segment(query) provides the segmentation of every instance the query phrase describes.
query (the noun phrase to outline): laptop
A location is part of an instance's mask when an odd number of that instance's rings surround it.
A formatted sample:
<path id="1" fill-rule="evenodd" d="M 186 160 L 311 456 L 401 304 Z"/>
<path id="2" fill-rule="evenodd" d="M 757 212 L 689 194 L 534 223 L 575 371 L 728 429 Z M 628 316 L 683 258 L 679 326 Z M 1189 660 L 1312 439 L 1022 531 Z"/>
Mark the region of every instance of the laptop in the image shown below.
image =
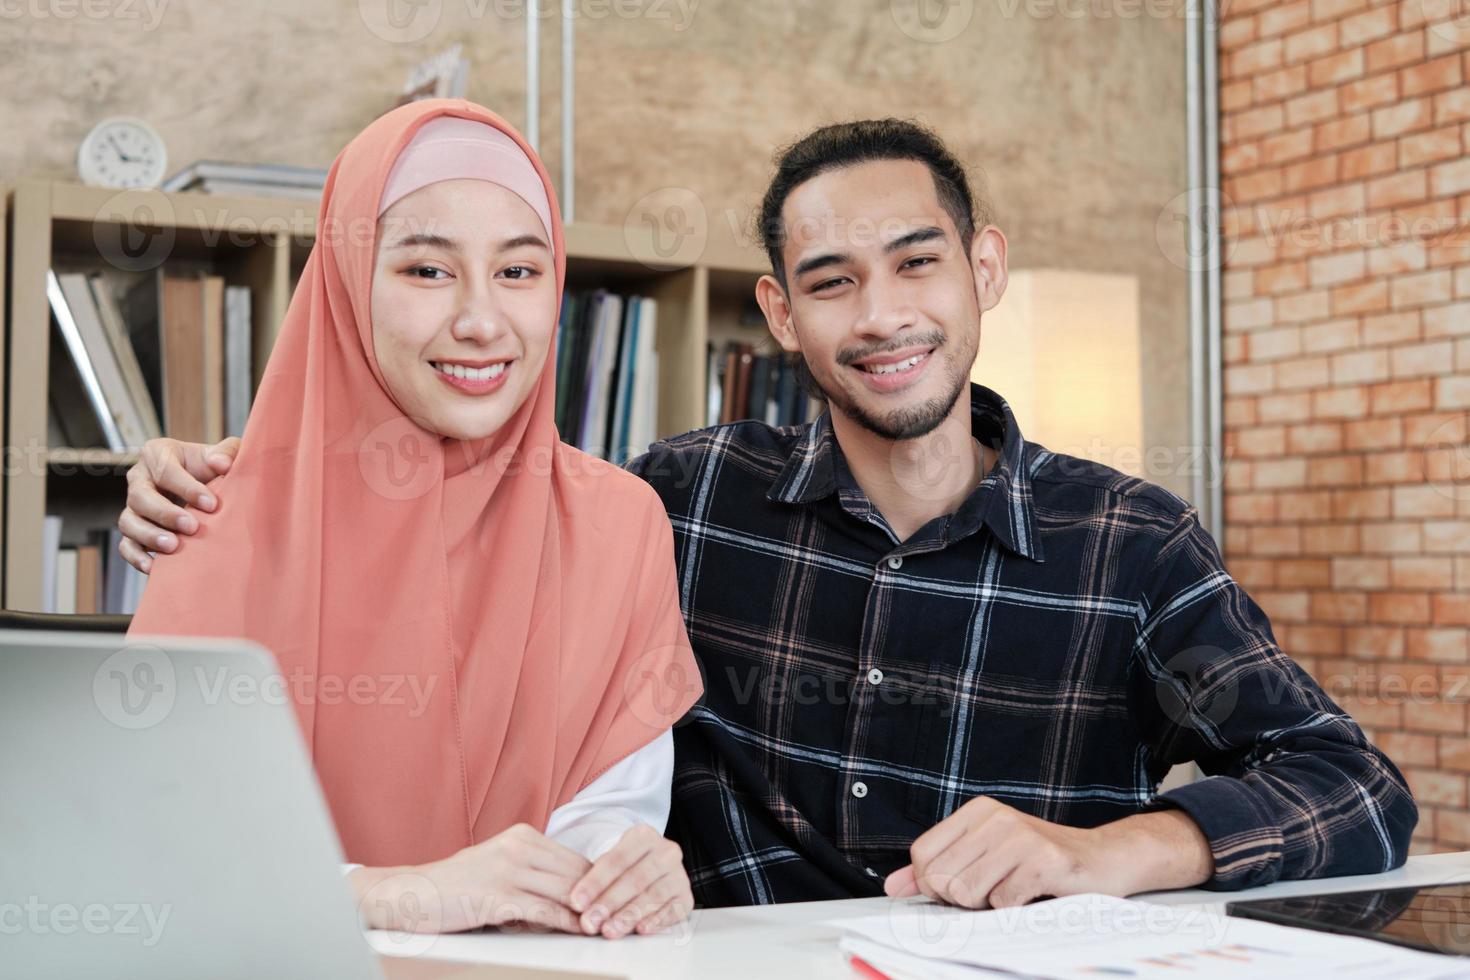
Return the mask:
<path id="1" fill-rule="evenodd" d="M 202 640 L 133 642 L 120 635 L 0 631 L 0 958 L 7 976 L 56 978 L 249 978 L 322 977 L 381 980 L 383 974 L 361 930 L 351 887 L 341 874 L 341 850 L 272 655 L 249 643 Z"/>

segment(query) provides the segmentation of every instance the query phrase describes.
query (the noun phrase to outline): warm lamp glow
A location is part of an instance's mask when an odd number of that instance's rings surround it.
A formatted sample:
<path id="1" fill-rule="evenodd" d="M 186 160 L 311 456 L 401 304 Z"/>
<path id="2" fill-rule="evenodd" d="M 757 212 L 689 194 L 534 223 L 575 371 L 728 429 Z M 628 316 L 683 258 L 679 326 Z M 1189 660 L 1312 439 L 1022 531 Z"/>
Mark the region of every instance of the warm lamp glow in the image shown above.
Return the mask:
<path id="1" fill-rule="evenodd" d="M 1095 460 L 1133 475 L 1142 475 L 1145 467 L 1142 426 L 1138 285 L 1136 277 L 1057 270 L 1012 270 L 1003 300 L 982 318 L 980 351 L 970 377 L 996 391 L 1009 403 L 1026 438 L 1059 452 Z"/>

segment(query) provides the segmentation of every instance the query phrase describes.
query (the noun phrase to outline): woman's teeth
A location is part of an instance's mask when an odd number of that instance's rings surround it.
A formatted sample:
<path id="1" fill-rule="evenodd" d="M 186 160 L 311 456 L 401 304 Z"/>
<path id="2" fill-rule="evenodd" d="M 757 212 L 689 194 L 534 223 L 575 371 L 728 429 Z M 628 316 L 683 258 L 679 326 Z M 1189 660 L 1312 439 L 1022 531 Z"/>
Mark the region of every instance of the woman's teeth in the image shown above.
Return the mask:
<path id="1" fill-rule="evenodd" d="M 891 374 L 917 365 L 928 354 L 920 354 L 903 361 L 890 364 L 876 365 L 862 365 L 864 371 L 875 374 Z"/>
<path id="2" fill-rule="evenodd" d="M 503 373 L 509 362 L 502 362 L 480 368 L 472 368 L 457 364 L 444 364 L 436 362 L 430 362 L 435 369 L 446 375 L 461 379 L 481 381 L 493 379 Z"/>

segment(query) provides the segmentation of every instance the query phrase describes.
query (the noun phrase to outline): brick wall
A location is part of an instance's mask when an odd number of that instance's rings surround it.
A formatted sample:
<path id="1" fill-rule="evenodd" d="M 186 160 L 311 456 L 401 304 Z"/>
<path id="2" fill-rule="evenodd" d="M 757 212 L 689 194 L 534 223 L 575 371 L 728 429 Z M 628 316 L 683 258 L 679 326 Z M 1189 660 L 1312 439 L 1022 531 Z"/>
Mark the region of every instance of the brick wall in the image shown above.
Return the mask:
<path id="1" fill-rule="evenodd" d="M 1456 20 L 1457 0 L 1221 0 L 1221 167 L 1225 212 L 1224 327 L 1226 449 L 1224 546 L 1228 564 L 1270 615 L 1282 646 L 1318 678 L 1405 772 L 1422 809 L 1415 851 L 1470 848 L 1468 709 L 1470 692 L 1470 451 L 1466 447 L 1470 399 L 1470 47 L 1470 15 Z"/>

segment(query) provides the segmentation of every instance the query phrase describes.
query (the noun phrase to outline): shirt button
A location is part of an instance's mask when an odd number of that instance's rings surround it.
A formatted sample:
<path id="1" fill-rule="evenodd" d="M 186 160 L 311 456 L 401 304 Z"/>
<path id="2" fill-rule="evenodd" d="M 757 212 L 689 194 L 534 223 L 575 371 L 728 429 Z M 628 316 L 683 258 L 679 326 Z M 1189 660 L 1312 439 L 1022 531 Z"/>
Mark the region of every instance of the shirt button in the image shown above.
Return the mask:
<path id="1" fill-rule="evenodd" d="M 873 668 L 868 672 L 867 677 L 868 682 L 873 685 L 878 685 L 882 682 L 884 675 L 882 671 L 877 668 Z"/>
<path id="2" fill-rule="evenodd" d="M 864 782 L 858 781 L 853 784 L 851 788 L 852 795 L 857 798 L 864 798 L 868 792 L 868 788 Z"/>
<path id="3" fill-rule="evenodd" d="M 864 870 L 870 877 L 879 877 L 878 873 L 870 867 L 865 867 Z"/>
<path id="4" fill-rule="evenodd" d="M 890 569 L 897 570 L 901 568 L 903 561 L 902 557 L 895 556 L 888 559 L 887 563 Z"/>

